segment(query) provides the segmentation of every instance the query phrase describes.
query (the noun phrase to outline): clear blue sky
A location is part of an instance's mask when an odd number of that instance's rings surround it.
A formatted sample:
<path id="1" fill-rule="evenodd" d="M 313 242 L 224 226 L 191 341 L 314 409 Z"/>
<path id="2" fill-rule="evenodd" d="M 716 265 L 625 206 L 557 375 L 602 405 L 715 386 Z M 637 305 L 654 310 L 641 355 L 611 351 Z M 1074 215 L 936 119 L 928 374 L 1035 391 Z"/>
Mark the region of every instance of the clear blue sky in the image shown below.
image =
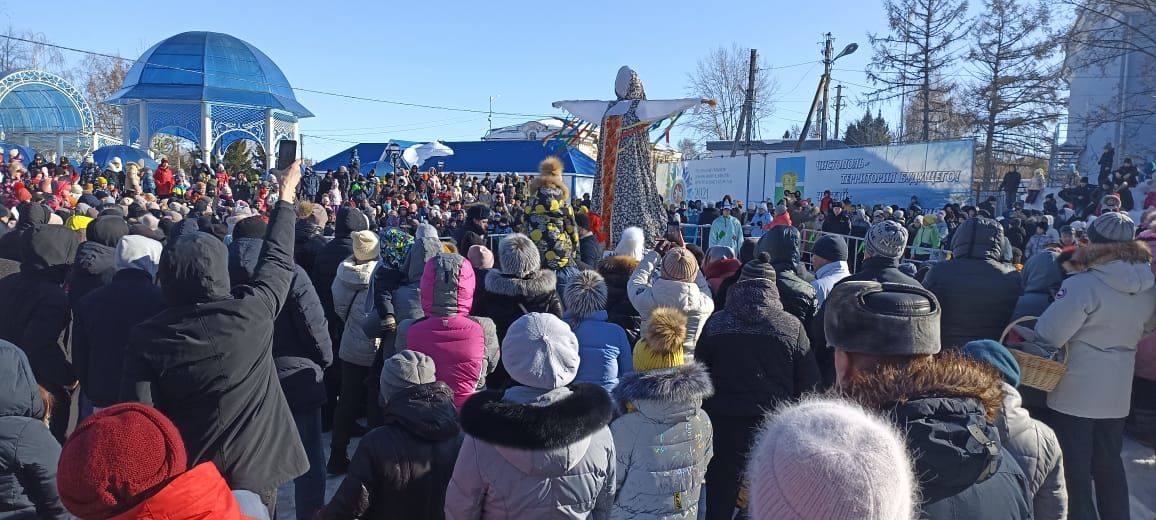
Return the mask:
<path id="1" fill-rule="evenodd" d="M 845 120 L 863 114 L 862 96 L 867 82 L 862 71 L 871 54 L 866 33 L 886 31 L 882 0 L 832 0 L 818 4 L 794 4 L 790 9 L 781 2 L 630 2 L 595 0 L 584 2 L 476 2 L 410 3 L 406 9 L 394 8 L 397 3 L 335 0 L 324 2 L 271 2 L 202 0 L 194 3 L 123 0 L 119 2 L 67 2 L 67 14 L 51 12 L 42 2 L 0 2 L 0 21 L 42 32 L 52 43 L 135 58 L 153 44 L 180 31 L 203 30 L 229 33 L 259 47 L 280 66 L 293 86 L 389 100 L 486 110 L 489 96 L 497 96 L 494 111 L 558 116 L 549 103 L 563 99 L 609 99 L 618 67 L 628 64 L 639 72 L 650 98 L 686 97 L 687 74 L 710 49 L 733 42 L 758 49 L 772 67 L 815 61 L 811 64 L 772 71 L 780 86 L 775 117 L 763 124 L 764 137 L 775 137 L 804 119 L 822 68 L 818 63 L 822 33 L 829 31 L 836 37 L 836 52 L 850 41 L 862 45 L 857 53 L 839 60 L 833 78 L 846 82 L 849 99 Z M 486 115 L 408 108 L 299 92 L 296 97 L 317 116 L 302 121 L 302 132 L 352 142 L 384 141 L 390 138 L 413 140 L 475 140 L 487 130 Z M 305 153 L 319 160 L 347 147 L 350 143 L 307 138 Z M 494 127 L 527 120 L 523 117 L 495 116 Z M 886 119 L 895 120 L 896 106 L 884 106 Z"/>

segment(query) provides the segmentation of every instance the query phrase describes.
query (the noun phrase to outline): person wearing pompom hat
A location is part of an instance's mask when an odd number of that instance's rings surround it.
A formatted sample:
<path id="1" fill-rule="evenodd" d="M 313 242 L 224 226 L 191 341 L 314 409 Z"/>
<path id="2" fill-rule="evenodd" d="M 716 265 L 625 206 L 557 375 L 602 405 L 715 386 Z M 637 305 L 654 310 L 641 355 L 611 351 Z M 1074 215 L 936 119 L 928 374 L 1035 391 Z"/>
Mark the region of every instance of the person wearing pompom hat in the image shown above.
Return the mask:
<path id="1" fill-rule="evenodd" d="M 184 441 L 176 426 L 156 409 L 135 403 L 114 405 L 98 412 L 79 424 L 61 450 L 58 480 L 61 500 L 67 509 L 82 520 L 122 520 L 146 518 L 185 519 L 213 518 L 222 520 L 269 518 L 255 493 L 245 491 L 232 491 L 213 461 L 200 462 L 189 469 Z"/>
<path id="2" fill-rule="evenodd" d="M 805 330 L 800 321 L 783 309 L 776 281 L 776 273 L 769 261 L 769 256 L 765 251 L 742 267 L 738 281 L 731 286 L 724 308 L 708 317 L 693 356 L 711 373 L 716 392 L 703 405 L 714 426 L 714 457 L 707 471 L 707 518 L 722 518 L 733 512 L 739 496 L 740 478 L 752 439 L 765 411 L 812 391 L 820 382 L 819 370 Z"/>
<path id="3" fill-rule="evenodd" d="M 1156 311 L 1156 290 L 1150 265 L 1152 256 L 1146 244 L 1135 240 L 1136 226 L 1125 212 L 1106 212 L 1088 226 L 1089 244 L 1076 250 L 1062 266 L 1068 275 L 1052 303 L 1036 322 L 1035 331 L 1044 344 L 1066 347 L 1066 362 L 1070 368 L 1048 395 L 1049 425 L 1054 429 L 1063 451 L 1071 518 L 1081 518 L 1125 518 L 1129 518 L 1129 498 L 1123 463 L 1120 456 L 1125 419 L 1129 413 L 1132 381 L 1137 344 L 1144 334 L 1145 324 Z"/>
<path id="4" fill-rule="evenodd" d="M 380 518 L 419 519 L 444 517 L 445 496 L 463 438 L 449 387 L 435 378 L 435 363 L 430 357 L 418 352 L 404 350 L 384 360 L 380 378 L 380 397 L 385 409 L 384 425 L 369 432 L 361 440 L 351 462 L 348 473 L 329 502 L 318 516 L 319 520 L 341 520 L 353 518 L 376 519 Z"/>
<path id="5" fill-rule="evenodd" d="M 465 403 L 460 414 L 462 428 L 466 433 L 446 495 L 445 514 L 448 520 L 527 518 L 609 518 L 615 496 L 616 466 L 614 443 L 608 425 L 614 413 L 610 396 L 599 385 L 574 382 L 580 362 L 578 341 L 565 322 L 553 315 L 531 312 L 514 321 L 501 344 L 501 356 L 515 385 L 505 391 L 489 390 L 472 395 Z"/>
<path id="6" fill-rule="evenodd" d="M 377 234 L 369 230 L 353 231 L 350 236 L 353 253 L 339 265 L 331 290 L 335 312 L 343 326 L 338 356 L 341 361 L 340 365 L 342 386 L 333 421 L 333 431 L 328 469 L 331 474 L 343 474 L 348 464 L 347 448 L 351 438 L 356 418 L 367 409 L 377 407 L 375 402 L 366 402 L 366 388 L 364 382 L 368 376 L 379 346 L 379 339 L 365 335 L 365 322 L 371 318 L 364 312 L 369 294 L 369 284 L 380 258 L 380 246 Z"/>
<path id="7" fill-rule="evenodd" d="M 530 183 L 530 196 L 525 207 L 526 229 L 527 235 L 535 244 L 541 256 L 542 267 L 556 272 L 559 292 L 569 278 L 577 272 L 579 238 L 573 209 L 569 204 L 569 190 L 562 176 L 563 165 L 557 158 L 549 157 L 539 165 L 540 175 Z"/>
<path id="8" fill-rule="evenodd" d="M 618 480 L 613 518 L 656 517 L 698 519 L 699 496 L 714 447 L 711 421 L 701 407 L 703 401 L 714 393 L 711 378 L 704 365 L 686 361 L 681 351 L 687 322 L 686 316 L 676 309 L 661 306 L 653 311 L 643 339 L 634 348 L 635 372 L 624 375 L 612 393 L 623 414 L 612 422 L 610 428 L 614 438 Z M 671 475 L 681 475 L 666 482 L 661 479 Z"/>
<path id="9" fill-rule="evenodd" d="M 608 322 L 606 281 L 596 271 L 584 270 L 573 277 L 563 292 L 564 318 L 578 339 L 580 347 L 579 352 L 581 360 L 576 381 L 598 384 L 609 392 L 618 384 L 620 378 L 633 370 L 631 347 L 625 331 L 618 325 Z"/>
<path id="10" fill-rule="evenodd" d="M 688 360 L 693 359 L 695 344 L 707 319 L 715 309 L 709 285 L 698 266 L 696 259 L 688 249 L 660 243 L 661 252 L 653 250 L 647 253 L 634 271 L 628 284 L 628 294 L 630 301 L 642 317 L 641 329 L 646 331 L 649 315 L 657 307 L 673 307 L 688 315 L 688 325 L 683 349 Z M 655 270 L 661 274 L 656 279 L 653 275 Z"/>
<path id="11" fill-rule="evenodd" d="M 884 419 L 860 406 L 839 399 L 813 398 L 781 409 L 767 417 L 765 425 L 757 434 L 746 473 L 749 484 L 749 510 L 751 518 L 787 520 L 909 520 L 919 515 L 918 483 L 901 433 Z"/>

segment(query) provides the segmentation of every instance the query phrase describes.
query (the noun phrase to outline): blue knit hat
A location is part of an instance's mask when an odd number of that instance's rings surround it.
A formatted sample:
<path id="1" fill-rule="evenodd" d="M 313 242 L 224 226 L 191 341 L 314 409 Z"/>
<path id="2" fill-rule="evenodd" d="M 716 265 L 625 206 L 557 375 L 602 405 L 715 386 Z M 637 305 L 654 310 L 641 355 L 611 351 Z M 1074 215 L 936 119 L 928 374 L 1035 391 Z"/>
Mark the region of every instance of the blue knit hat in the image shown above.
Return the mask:
<path id="1" fill-rule="evenodd" d="M 993 367 L 998 371 L 1005 382 L 1014 387 L 1018 387 L 1021 376 L 1020 366 L 1015 358 L 1005 346 L 993 340 L 977 340 L 965 344 L 962 349 L 963 354 L 978 361 L 985 363 Z"/>

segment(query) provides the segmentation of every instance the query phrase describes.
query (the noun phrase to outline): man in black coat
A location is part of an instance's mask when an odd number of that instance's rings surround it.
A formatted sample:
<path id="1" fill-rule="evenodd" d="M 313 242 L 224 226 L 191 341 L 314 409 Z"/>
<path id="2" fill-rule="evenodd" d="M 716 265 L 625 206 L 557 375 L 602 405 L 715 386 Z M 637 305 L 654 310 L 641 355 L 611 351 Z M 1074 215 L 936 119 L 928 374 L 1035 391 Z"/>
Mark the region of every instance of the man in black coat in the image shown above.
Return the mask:
<path id="1" fill-rule="evenodd" d="M 312 273 L 316 257 L 324 247 L 326 243 L 322 236 L 322 232 L 327 221 L 327 214 L 324 207 L 310 203 L 306 206 L 307 200 L 299 204 L 298 217 L 294 230 L 295 239 L 294 256 L 295 262 L 307 273 Z M 307 215 L 301 210 L 306 207 L 310 210 Z"/>
<path id="2" fill-rule="evenodd" d="M 293 206 L 300 177 L 299 162 L 277 175 L 281 180 L 279 201 L 273 211 L 258 265 L 249 283 L 230 288 L 227 249 L 218 238 L 203 232 L 184 233 L 166 246 L 158 272 L 166 304 L 159 314 L 134 328 L 130 335 L 122 395 L 125 400 L 151 403 L 173 421 L 183 435 L 191 466 L 206 461 L 214 462 L 232 489 L 244 489 L 257 493 L 273 515 L 278 486 L 306 472 L 308 462 L 279 383 L 272 355 L 274 320 L 287 299 L 293 276 Z"/>
<path id="3" fill-rule="evenodd" d="M 19 214 L 15 228 L 0 237 L 0 258 L 21 262 L 23 258 L 22 253 L 23 244 L 21 238 L 23 233 L 37 226 L 47 224 L 51 215 L 51 210 L 42 204 L 30 202 L 21 204 L 16 208 Z"/>
<path id="4" fill-rule="evenodd" d="M 1017 170 L 1012 169 L 1003 176 L 1000 188 L 1005 194 L 1005 202 L 1008 209 L 1012 208 L 1018 196 L 1018 191 L 1023 178 Z"/>
<path id="5" fill-rule="evenodd" d="M 80 244 L 69 276 L 68 293 L 70 304 L 74 306 L 88 293 L 110 282 L 117 270 L 116 263 L 116 246 L 121 238 L 129 233 L 127 222 L 119 216 L 107 215 L 93 220 L 86 229 L 86 241 Z"/>
<path id="6" fill-rule="evenodd" d="M 890 282 L 916 286 L 920 285 L 918 281 L 900 271 L 898 267 L 906 249 L 908 233 L 905 227 L 894 221 L 886 220 L 875 224 L 870 228 L 864 238 L 864 247 L 863 260 L 856 272 L 839 281 L 835 285 L 849 281 L 859 281 Z M 822 388 L 829 388 L 835 384 L 834 352 L 827 343 L 824 327 L 827 305 L 823 304 L 809 330 L 812 349 L 815 353 L 822 379 Z"/>
<path id="7" fill-rule="evenodd" d="M 453 235 L 459 251 L 464 255 L 474 245 L 479 245 L 489 248 L 486 238 L 489 221 L 491 217 L 491 210 L 483 204 L 474 204 L 467 209 L 466 218 L 463 224 Z"/>
<path id="8" fill-rule="evenodd" d="M 1020 275 L 1011 264 L 1003 262 L 1005 243 L 1003 228 L 995 220 L 983 218 L 965 220 L 952 236 L 952 260 L 934 264 L 923 279 L 923 286 L 936 295 L 943 307 L 941 343 L 948 347 L 961 347 L 968 342 L 980 339 L 998 340 L 1009 321 L 1022 290 Z"/>
<path id="9" fill-rule="evenodd" d="M 110 283 L 87 294 L 73 307 L 74 329 L 72 348 L 73 363 L 84 394 L 94 406 L 102 408 L 120 403 L 120 390 L 130 330 L 159 312 L 165 305 L 160 288 L 154 282 L 163 246 L 159 242 L 143 236 L 130 235 L 122 238 L 116 249 L 116 271 Z"/>
<path id="10" fill-rule="evenodd" d="M 844 235 L 851 235 L 851 224 L 849 216 L 843 210 L 842 205 L 834 205 L 825 216 L 822 228 L 822 232 Z"/>
<path id="11" fill-rule="evenodd" d="M 313 513 L 324 505 L 325 481 L 325 456 L 323 451 L 321 409 L 326 401 L 323 373 L 333 362 L 331 342 L 324 312 L 311 281 L 302 266 L 295 266 L 288 296 L 274 323 L 272 352 L 282 390 L 291 411 L 310 465 L 309 471 L 294 480 L 296 511 Z M 267 229 L 265 222 L 259 218 L 250 217 L 240 221 L 234 226 L 233 241 L 228 247 L 230 281 L 233 286 L 248 284 L 256 272 Z"/>
<path id="12" fill-rule="evenodd" d="M 731 518 L 739 492 L 741 479 L 753 439 L 766 413 L 813 390 L 821 378 L 805 330 L 797 318 L 784 311 L 775 282 L 775 272 L 752 261 L 742 270 L 739 281 L 732 286 L 724 308 L 707 319 L 694 351 L 695 359 L 709 370 L 716 392 L 701 404 L 713 424 L 714 455 L 707 468 L 706 518 Z"/>
<path id="13" fill-rule="evenodd" d="M 356 208 L 342 207 L 337 213 L 336 218 L 334 238 L 321 249 L 314 259 L 313 270 L 309 274 L 325 313 L 335 357 L 339 352 L 344 325 L 342 317 L 335 312 L 332 294 L 332 286 L 340 263 L 352 254 L 351 232 L 367 230 L 369 226 L 368 220 L 362 212 Z M 332 423 L 333 408 L 340 393 L 340 370 L 327 370 L 325 374 L 325 382 L 327 393 L 327 401 L 322 410 L 323 429 L 328 432 Z"/>
<path id="14" fill-rule="evenodd" d="M 815 288 L 807 281 L 802 278 L 799 267 L 801 238 L 799 230 L 791 226 L 776 226 L 765 233 L 758 241 L 755 252 L 757 261 L 760 253 L 767 253 L 776 274 L 776 282 L 781 301 L 785 311 L 801 320 L 804 326 L 804 330 L 808 330 L 817 311 L 817 294 Z"/>
<path id="15" fill-rule="evenodd" d="M 38 383 L 50 392 L 55 400 L 50 427 L 54 436 L 61 441 L 65 439 L 70 416 L 71 397 L 77 381 L 70 359 L 68 335 L 71 323 L 71 311 L 63 286 L 78 246 L 75 233 L 61 225 L 35 225 L 20 234 L 23 257 L 19 273 L 0 279 L 0 339 L 11 342 L 25 351 Z"/>

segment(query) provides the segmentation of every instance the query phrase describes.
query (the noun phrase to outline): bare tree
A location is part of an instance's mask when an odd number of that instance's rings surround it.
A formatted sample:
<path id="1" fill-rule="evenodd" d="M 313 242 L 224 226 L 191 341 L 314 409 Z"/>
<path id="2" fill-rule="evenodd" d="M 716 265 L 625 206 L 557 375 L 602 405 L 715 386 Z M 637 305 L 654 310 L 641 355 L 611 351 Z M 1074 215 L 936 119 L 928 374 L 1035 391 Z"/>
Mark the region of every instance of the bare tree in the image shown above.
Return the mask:
<path id="1" fill-rule="evenodd" d="M 967 0 L 884 0 L 890 33 L 868 35 L 875 52 L 867 70 L 868 79 L 880 88 L 868 94 L 868 101 L 888 101 L 914 94 L 921 111 L 918 136 L 921 141 L 929 140 L 932 135 L 932 112 L 936 95 L 947 95 L 954 85 L 944 79 L 940 72 L 950 69 L 957 60 L 956 50 L 951 46 L 964 37 L 968 31 L 966 15 Z"/>
<path id="2" fill-rule="evenodd" d="M 121 107 L 104 103 L 104 100 L 121 88 L 129 66 L 127 60 L 94 55 L 87 55 L 83 61 L 79 64 L 75 72 L 75 77 L 84 78 L 83 91 L 92 109 L 95 121 L 96 130 L 107 135 L 120 137 L 122 127 L 122 118 Z"/>
<path id="3" fill-rule="evenodd" d="M 70 76 L 67 70 L 65 57 L 59 49 L 45 45 L 48 41 L 44 33 L 39 33 L 27 30 L 18 30 L 10 24 L 0 36 L 0 71 L 10 71 L 24 69 L 42 70 L 64 76 Z"/>
<path id="4" fill-rule="evenodd" d="M 747 90 L 749 75 L 750 50 L 735 43 L 728 47 L 719 47 L 698 61 L 695 71 L 688 74 L 687 94 L 694 97 L 703 97 L 717 100 L 717 105 L 712 108 L 705 107 L 688 115 L 687 125 L 699 135 L 707 139 L 724 140 L 734 139 L 737 132 Z M 774 98 L 779 86 L 769 74 L 769 65 L 760 57 L 755 82 L 755 101 L 753 111 L 753 129 L 758 133 L 762 121 L 774 113 Z"/>
<path id="5" fill-rule="evenodd" d="M 967 88 L 969 109 L 976 115 L 975 126 L 982 138 L 983 185 L 989 186 L 996 177 L 995 167 L 1000 156 L 1046 156 L 1051 144 L 1046 127 L 1058 120 L 1064 100 L 1060 94 L 1062 87 L 1059 65 L 1054 58 L 1058 49 L 1055 37 L 1048 32 L 1051 15 L 1048 5 L 1042 2 L 1033 5 L 1014 0 L 984 0 L 985 10 L 977 19 L 971 34 L 972 46 L 967 58 L 976 81 Z"/>
<path id="6" fill-rule="evenodd" d="M 698 144 L 694 140 L 684 137 L 678 141 L 678 149 L 680 152 L 683 160 L 689 160 L 696 159 L 699 154 Z"/>
<path id="7" fill-rule="evenodd" d="M 971 135 L 974 125 L 975 115 L 968 109 L 965 97 L 957 88 L 947 91 L 931 90 L 929 101 L 925 102 L 923 96 L 915 96 L 907 100 L 903 108 L 903 131 L 898 138 L 898 142 L 913 142 L 931 140 L 956 139 Z M 937 75 L 933 74 L 931 83 L 945 83 Z"/>

